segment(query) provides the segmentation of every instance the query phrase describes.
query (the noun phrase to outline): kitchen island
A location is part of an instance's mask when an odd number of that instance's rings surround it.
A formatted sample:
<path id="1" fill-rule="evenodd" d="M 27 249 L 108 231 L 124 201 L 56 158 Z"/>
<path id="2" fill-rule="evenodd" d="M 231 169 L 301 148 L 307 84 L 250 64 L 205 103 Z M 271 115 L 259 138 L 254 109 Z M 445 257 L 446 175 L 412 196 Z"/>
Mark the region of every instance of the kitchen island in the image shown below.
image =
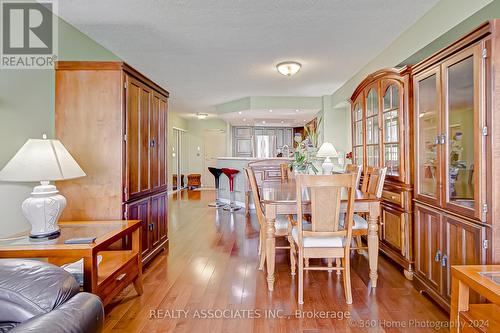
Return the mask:
<path id="1" fill-rule="evenodd" d="M 254 207 L 250 199 L 250 204 L 247 195 L 249 188 L 244 171 L 250 161 L 265 160 L 266 158 L 240 157 L 219 157 L 217 160 L 217 168 L 229 168 L 236 169 L 240 171 L 235 177 L 234 181 L 235 199 L 236 204 L 244 208 L 249 204 L 249 209 L 253 209 Z M 222 174 L 220 180 L 219 198 L 224 203 L 229 203 L 229 198 L 230 198 L 228 178 Z M 278 159 L 283 161 L 283 163 L 291 163 L 293 159 L 289 158 L 278 157 L 276 158 L 267 158 L 267 159 L 272 160 Z"/>

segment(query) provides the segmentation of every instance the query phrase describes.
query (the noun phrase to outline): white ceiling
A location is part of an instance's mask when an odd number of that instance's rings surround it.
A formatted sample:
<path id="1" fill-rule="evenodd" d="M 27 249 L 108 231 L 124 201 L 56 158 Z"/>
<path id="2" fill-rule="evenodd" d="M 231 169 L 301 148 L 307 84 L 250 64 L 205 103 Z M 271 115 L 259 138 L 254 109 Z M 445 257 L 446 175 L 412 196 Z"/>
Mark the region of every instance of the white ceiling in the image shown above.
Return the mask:
<path id="1" fill-rule="evenodd" d="M 319 110 L 315 109 L 253 109 L 251 110 L 246 110 L 220 114 L 219 117 L 234 126 L 253 126 L 276 127 L 300 127 L 302 126 L 314 118 L 317 114 Z"/>
<path id="2" fill-rule="evenodd" d="M 332 93 L 435 4 L 439 0 L 251 0 L 84 0 L 65 0 L 59 2 L 59 15 L 85 33 L 171 92 L 171 109 L 180 112 L 213 112 L 214 105 L 249 96 L 320 96 Z M 275 64 L 285 60 L 294 60 L 303 63 L 302 70 L 291 79 L 276 73 Z"/>

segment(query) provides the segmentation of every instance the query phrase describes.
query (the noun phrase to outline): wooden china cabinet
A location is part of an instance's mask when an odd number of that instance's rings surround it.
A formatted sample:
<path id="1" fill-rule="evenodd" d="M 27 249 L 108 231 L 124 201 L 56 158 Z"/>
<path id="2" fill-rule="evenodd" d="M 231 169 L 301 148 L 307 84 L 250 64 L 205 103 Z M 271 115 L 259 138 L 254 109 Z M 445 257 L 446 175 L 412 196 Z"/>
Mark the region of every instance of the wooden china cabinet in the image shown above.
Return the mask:
<path id="1" fill-rule="evenodd" d="M 412 279 L 413 271 L 412 232 L 413 228 L 412 219 L 412 175 L 411 168 L 412 158 L 411 149 L 412 143 L 410 130 L 412 119 L 410 112 L 411 95 L 410 90 L 410 71 L 407 67 L 399 69 L 386 69 L 378 71 L 368 76 L 356 89 L 351 97 L 352 123 L 353 162 L 364 169 L 368 166 L 387 167 L 387 174 L 382 196 L 380 231 L 380 250 L 404 268 L 405 275 L 408 279 Z"/>
<path id="2" fill-rule="evenodd" d="M 415 226 L 415 284 L 417 288 L 427 293 L 445 309 L 449 309 L 451 286 L 451 266 L 496 263 L 500 262 L 500 197 L 500 153 L 500 79 L 500 38 L 499 21 L 495 20 L 484 24 L 451 45 L 412 67 L 414 106 L 414 162 L 415 186 L 414 194 L 415 210 L 414 220 Z"/>

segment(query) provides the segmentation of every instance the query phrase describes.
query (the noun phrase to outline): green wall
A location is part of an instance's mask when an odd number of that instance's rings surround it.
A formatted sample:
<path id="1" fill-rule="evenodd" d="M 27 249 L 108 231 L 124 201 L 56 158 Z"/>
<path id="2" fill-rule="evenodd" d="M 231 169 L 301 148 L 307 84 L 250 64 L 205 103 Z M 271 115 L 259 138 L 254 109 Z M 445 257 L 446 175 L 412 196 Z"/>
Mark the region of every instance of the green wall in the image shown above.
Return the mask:
<path id="1" fill-rule="evenodd" d="M 228 147 L 229 149 L 230 133 L 229 128 L 227 123 L 221 119 L 207 119 L 203 120 L 193 119 L 188 120 L 188 147 L 189 173 L 198 173 L 203 174 L 204 156 L 204 145 L 210 143 L 204 143 L 203 136 L 206 130 L 215 130 L 217 129 L 226 131 L 228 142 Z M 228 149 L 226 154 L 230 155 L 230 150 Z M 200 147 L 200 150 L 198 154 L 198 147 Z"/>
<path id="2" fill-rule="evenodd" d="M 38 70 L 34 69 L 22 70 L 8 70 L 0 69 L 0 170 L 25 142 L 29 138 L 40 138 L 44 132 L 50 137 L 54 137 L 54 99 L 55 79 L 53 70 Z M 59 60 L 119 60 L 119 58 L 64 21 L 59 18 Z M 28 196 L 34 184 L 10 183 L 0 182 L 0 209 L 2 216 L 0 223 L 0 238 L 29 229 L 29 225 L 21 214 L 21 203 Z"/>

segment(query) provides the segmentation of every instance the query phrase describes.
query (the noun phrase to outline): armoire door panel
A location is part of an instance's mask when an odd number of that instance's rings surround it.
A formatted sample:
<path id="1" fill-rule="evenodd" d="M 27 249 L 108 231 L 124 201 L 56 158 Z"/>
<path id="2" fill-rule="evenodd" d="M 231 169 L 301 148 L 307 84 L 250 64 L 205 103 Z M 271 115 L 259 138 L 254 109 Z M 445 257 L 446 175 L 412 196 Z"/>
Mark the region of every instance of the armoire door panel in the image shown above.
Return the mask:
<path id="1" fill-rule="evenodd" d="M 153 196 L 151 199 L 151 218 L 153 226 L 152 227 L 152 246 L 155 247 L 158 243 L 166 238 L 167 234 L 167 203 L 166 194 L 164 193 L 162 194 Z"/>
<path id="2" fill-rule="evenodd" d="M 142 255 L 143 257 L 149 253 L 151 249 L 151 244 L 149 235 L 150 233 L 149 229 L 150 221 L 150 199 L 148 198 L 127 205 L 126 209 L 127 213 L 126 218 L 130 220 L 141 220 L 142 228 Z"/>
<path id="3" fill-rule="evenodd" d="M 130 77 L 127 78 L 126 101 L 127 127 L 126 132 L 126 139 L 127 143 L 126 154 L 127 164 L 126 162 L 127 176 L 127 189 L 125 192 L 125 200 L 141 192 L 140 185 L 140 167 L 141 153 L 140 142 L 141 136 L 140 127 L 141 87 L 139 83 Z"/>
<path id="4" fill-rule="evenodd" d="M 140 129 L 140 159 L 139 163 L 140 175 L 140 192 L 147 192 L 151 188 L 150 181 L 149 171 L 150 167 L 150 161 L 149 150 L 150 144 L 150 131 L 151 103 L 152 91 L 143 85 L 141 88 Z"/>
<path id="5" fill-rule="evenodd" d="M 149 149 L 150 157 L 150 176 L 151 186 L 153 189 L 159 187 L 159 149 L 158 145 L 159 141 L 159 128 L 160 108 L 159 97 L 154 93 L 152 97 L 151 111 L 150 126 Z"/>
<path id="6" fill-rule="evenodd" d="M 415 222 L 415 268 L 416 272 L 424 277 L 428 282 L 431 287 L 439 293 L 442 293 L 442 274 L 441 261 L 443 256 L 442 247 L 442 227 L 441 214 L 438 212 L 416 204 Z"/>
<path id="7" fill-rule="evenodd" d="M 442 262 L 442 266 L 444 271 L 445 296 L 449 299 L 451 298 L 451 266 L 456 265 L 477 265 L 484 264 L 485 255 L 482 242 L 485 236 L 485 228 L 481 226 L 450 215 L 443 215 L 444 235 L 444 245 L 443 252 L 446 257 Z"/>
<path id="8" fill-rule="evenodd" d="M 485 125 L 485 119 L 483 107 L 484 99 L 481 93 L 481 82 L 483 81 L 482 54 L 481 44 L 477 44 L 462 51 L 442 64 L 443 92 L 443 131 L 446 135 L 447 141 L 444 146 L 442 159 L 444 164 L 443 187 L 444 208 L 469 217 L 484 220 L 482 212 L 483 197 L 482 192 L 484 172 L 480 172 L 483 167 L 485 138 L 482 132 Z"/>
<path id="9" fill-rule="evenodd" d="M 443 138 L 441 129 L 442 125 L 441 108 L 440 100 L 441 94 L 440 67 L 437 66 L 414 77 L 414 97 L 415 127 L 414 131 L 415 135 L 415 180 L 416 192 L 415 197 L 419 200 L 437 206 L 441 204 L 441 190 L 442 184 L 441 177 L 442 171 L 441 154 Z"/>
<path id="10" fill-rule="evenodd" d="M 158 129 L 159 127 L 157 147 L 158 153 L 158 165 L 159 163 L 158 172 L 158 187 L 165 187 L 167 184 L 167 126 L 167 119 L 168 104 L 167 99 L 160 95 L 159 102 L 159 114 Z"/>

